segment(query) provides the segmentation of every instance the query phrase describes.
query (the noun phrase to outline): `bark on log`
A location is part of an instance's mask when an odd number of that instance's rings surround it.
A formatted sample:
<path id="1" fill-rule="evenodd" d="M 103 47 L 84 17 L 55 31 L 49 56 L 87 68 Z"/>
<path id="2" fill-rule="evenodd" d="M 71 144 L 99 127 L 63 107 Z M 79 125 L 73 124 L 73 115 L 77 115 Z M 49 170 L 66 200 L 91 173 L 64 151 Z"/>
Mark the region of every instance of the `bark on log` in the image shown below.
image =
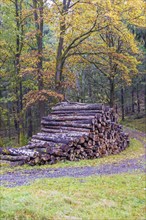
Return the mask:
<path id="1" fill-rule="evenodd" d="M 45 141 L 38 139 L 31 139 L 31 142 L 29 146 L 30 146 L 30 149 L 35 148 L 35 145 L 38 149 L 38 147 L 42 148 L 40 147 L 63 147 L 67 145 L 63 143 L 57 143 L 50 141 L 46 141 L 45 139 Z M 42 143 L 42 146 L 39 146 L 39 143 Z"/>
<path id="2" fill-rule="evenodd" d="M 33 139 L 41 140 L 54 142 L 54 143 L 58 144 L 56 143 L 62 143 L 67 144 L 71 141 L 74 141 L 76 139 L 73 137 L 69 137 L 65 139 L 61 137 L 55 136 L 57 137 L 52 137 L 41 135 L 33 135 Z"/>
<path id="3" fill-rule="evenodd" d="M 74 103 L 76 104 L 71 104 L 65 103 L 67 104 L 61 104 L 52 108 L 52 110 L 65 110 L 63 111 L 70 110 L 104 110 L 104 105 L 102 104 L 84 104 L 82 103 L 78 104 Z"/>
<path id="4" fill-rule="evenodd" d="M 87 118 L 87 116 L 51 116 L 43 117 L 42 119 L 46 121 L 79 121 L 77 120 L 81 121 L 82 121 L 82 120 L 86 122 L 89 121 L 90 123 L 90 119 L 94 119 L 95 116 L 89 116 L 89 114 Z"/>
<path id="5" fill-rule="evenodd" d="M 17 156 L 22 156 L 20 155 L 28 156 L 34 158 L 39 155 L 38 154 L 37 152 L 31 152 L 33 151 L 26 149 L 28 150 L 24 149 L 20 148 L 22 149 L 19 148 L 18 149 L 16 148 L 4 148 L 0 147 L 0 154 L 8 155 Z"/>
<path id="6" fill-rule="evenodd" d="M 51 125 L 56 126 L 60 126 L 64 127 L 62 126 L 68 127 L 83 128 L 90 128 L 91 130 L 92 126 L 93 125 L 89 124 L 84 123 L 86 124 L 83 123 L 81 124 L 77 122 L 67 122 L 69 121 L 63 122 L 47 122 L 43 120 L 42 119 L 41 124 L 44 125 L 51 126 L 49 125 L 53 126 Z"/>
<path id="7" fill-rule="evenodd" d="M 62 138 L 75 137 L 79 137 L 84 135 L 88 136 L 88 132 L 77 132 L 63 133 L 62 134 L 58 133 L 53 134 L 51 133 L 47 133 L 47 134 L 42 132 L 41 133 L 37 133 L 37 135 L 53 138 Z"/>
<path id="8" fill-rule="evenodd" d="M 81 124 L 91 124 L 94 119 L 87 119 L 85 120 L 81 120 L 67 121 L 64 120 L 63 123 L 67 123 L 72 124 L 72 123 Z M 45 121 L 49 126 L 52 122 L 55 123 L 62 123 L 62 121 L 57 120 L 59 121 L 55 120 L 43 120 L 43 123 Z"/>
<path id="9" fill-rule="evenodd" d="M 0 165 L 6 164 L 12 166 L 10 167 L 15 166 L 21 166 L 25 164 L 27 162 L 25 160 L 15 161 L 4 160 L 0 160 Z"/>
<path id="10" fill-rule="evenodd" d="M 46 142 L 44 141 L 38 141 L 38 140 L 34 142 L 32 141 L 34 140 L 31 140 L 28 145 L 22 147 L 22 149 L 29 150 L 27 149 L 40 148 L 44 148 L 48 146 Z"/>
<path id="11" fill-rule="evenodd" d="M 64 116 L 71 116 L 69 115 L 78 116 L 89 116 L 87 115 L 91 116 L 95 116 L 95 114 L 100 113 L 98 114 L 102 114 L 106 113 L 102 110 L 81 110 L 79 111 L 75 109 L 73 110 L 67 110 L 69 111 L 61 110 L 57 110 L 52 112 L 51 115 L 54 116 L 58 115 L 63 117 Z"/>
<path id="12" fill-rule="evenodd" d="M 71 132 L 69 131 L 73 132 L 71 131 L 84 132 L 90 132 L 90 129 L 88 128 L 82 128 L 74 127 L 60 126 L 54 126 L 50 125 L 52 126 L 44 125 L 46 126 L 42 126 L 42 129 L 48 129 L 52 131 L 53 131 L 53 133 L 57 130 L 61 130 L 65 132 L 68 131 L 66 132 Z"/>
<path id="13" fill-rule="evenodd" d="M 30 157 L 28 156 L 19 156 L 5 155 L 0 155 L 0 160 L 4 160 L 13 161 L 27 161 L 25 162 L 30 161 Z"/>
<path id="14" fill-rule="evenodd" d="M 49 133 L 61 133 L 76 132 L 85 132 L 89 133 L 90 131 L 90 129 L 80 128 L 65 127 L 57 126 L 59 127 L 49 126 L 44 126 L 46 127 L 42 126 L 41 131 Z"/>

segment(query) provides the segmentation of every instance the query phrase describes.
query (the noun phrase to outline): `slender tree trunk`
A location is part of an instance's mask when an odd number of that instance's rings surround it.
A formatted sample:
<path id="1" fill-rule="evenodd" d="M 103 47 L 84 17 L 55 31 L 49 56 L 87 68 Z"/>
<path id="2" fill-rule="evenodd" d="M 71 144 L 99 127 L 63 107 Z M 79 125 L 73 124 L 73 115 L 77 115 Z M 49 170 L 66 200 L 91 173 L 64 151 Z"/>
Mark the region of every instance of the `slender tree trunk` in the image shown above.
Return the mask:
<path id="1" fill-rule="evenodd" d="M 81 94 L 80 96 L 81 91 L 81 87 L 79 78 L 79 74 L 80 73 L 76 72 L 76 86 L 77 90 L 76 101 L 79 102 L 80 102 L 80 98 Z"/>
<path id="2" fill-rule="evenodd" d="M 124 104 L 124 90 L 122 86 L 121 91 L 121 103 L 122 117 L 122 121 L 124 121 L 125 117 Z"/>
<path id="3" fill-rule="evenodd" d="M 137 112 L 139 115 L 140 111 L 140 104 L 139 91 L 139 86 L 137 82 Z"/>
<path id="4" fill-rule="evenodd" d="M 64 41 L 62 37 L 59 38 L 59 43 L 57 51 L 56 66 L 55 81 L 56 90 L 57 92 L 61 92 L 61 86 L 62 78 L 63 66 L 62 53 L 63 47 L 63 43 Z"/>
<path id="5" fill-rule="evenodd" d="M 85 101 L 85 72 L 83 69 L 81 77 L 81 102 L 84 103 Z"/>
<path id="6" fill-rule="evenodd" d="M 39 15 L 40 20 L 39 23 L 39 29 L 36 31 L 38 31 L 37 35 L 37 39 L 38 53 L 38 61 L 37 65 L 38 75 L 38 89 L 41 90 L 42 90 L 44 86 L 43 79 L 43 53 L 42 55 L 43 51 L 43 0 L 40 0 Z"/>
<path id="7" fill-rule="evenodd" d="M 42 90 L 44 88 L 43 75 L 43 25 L 44 21 L 43 16 L 43 0 L 40 1 L 40 5 L 41 7 L 39 8 L 40 18 L 40 24 L 39 31 L 40 31 L 37 38 L 38 50 L 38 55 L 39 59 L 38 66 L 38 86 L 39 90 Z M 45 106 L 44 102 L 40 101 L 39 104 L 40 114 L 40 118 L 42 118 L 43 117 L 45 113 L 44 114 L 45 110 Z"/>
<path id="8" fill-rule="evenodd" d="M 27 131 L 27 136 L 28 138 L 32 137 L 33 130 L 32 121 L 32 113 L 31 108 L 28 108 L 27 113 L 27 122 L 28 126 Z"/>
<path id="9" fill-rule="evenodd" d="M 132 113 L 135 113 L 134 102 L 134 87 L 132 86 L 131 96 L 132 98 Z"/>
<path id="10" fill-rule="evenodd" d="M 15 8 L 16 24 L 17 29 L 16 42 L 16 47 L 15 62 L 15 70 L 17 77 L 17 81 L 19 77 L 19 67 L 20 69 L 19 60 L 19 49 L 20 45 L 19 34 L 19 15 L 18 0 L 15 0 Z M 17 127 L 16 125 L 17 129 L 18 139 L 18 143 L 20 143 L 20 124 L 19 120 L 20 116 L 19 113 L 20 115 L 20 104 L 19 93 L 19 89 L 18 85 L 16 85 L 16 89 L 17 103 L 17 114 L 16 119 Z"/>
<path id="11" fill-rule="evenodd" d="M 8 113 L 7 116 L 7 122 L 8 132 L 8 136 L 10 140 L 11 137 L 11 129 L 10 116 L 10 106 L 8 102 L 7 104 Z"/>
<path id="12" fill-rule="evenodd" d="M 145 110 L 145 115 L 146 113 L 146 74 L 144 78 L 144 84 L 145 82 L 144 87 L 144 102 L 145 108 L 144 106 Z"/>
<path id="13" fill-rule="evenodd" d="M 19 4 L 18 0 L 15 0 L 15 7 L 16 25 L 17 30 L 16 41 L 16 46 L 15 63 L 15 72 L 17 77 L 18 83 L 18 85 L 16 85 L 16 89 L 17 103 L 17 125 L 18 143 L 19 143 L 22 141 L 20 140 L 23 132 L 23 121 L 21 112 L 23 108 L 23 97 L 22 84 L 22 80 L 20 76 L 19 77 L 20 71 L 20 57 L 22 42 L 20 41 L 20 37 L 22 38 L 22 36 L 20 36 L 20 32 L 21 25 L 19 19 L 20 21 L 20 16 L 22 8 L 21 7 Z"/>
<path id="14" fill-rule="evenodd" d="M 63 68 L 65 61 L 65 57 L 63 55 L 64 43 L 64 39 L 66 27 L 65 22 L 65 17 L 70 5 L 70 0 L 66 1 L 68 0 L 63 0 L 62 11 L 61 10 L 60 27 L 60 35 L 58 44 L 56 60 L 56 64 L 55 79 L 55 83 L 56 91 L 59 93 L 63 93 L 62 82 L 63 78 L 62 73 L 63 75 Z"/>
<path id="15" fill-rule="evenodd" d="M 88 81 L 88 94 L 91 101 L 92 103 L 93 97 L 92 84 L 92 78 L 90 77 Z M 88 74 L 90 70 L 87 68 L 87 74 Z"/>
<path id="16" fill-rule="evenodd" d="M 114 79 L 110 79 L 110 107 L 112 107 L 113 108 L 115 104 L 115 86 Z"/>
<path id="17" fill-rule="evenodd" d="M 144 96 L 145 109 L 145 113 L 146 115 L 146 82 L 145 85 L 145 90 L 144 94 L 145 98 Z"/>
<path id="18" fill-rule="evenodd" d="M 43 34 L 44 18 L 43 19 L 44 13 L 44 5 L 43 0 L 33 0 L 34 17 L 35 23 L 36 32 L 37 48 L 38 55 L 37 70 L 37 77 L 38 89 L 39 91 L 43 90 L 44 86 L 43 77 Z M 45 105 L 44 102 L 40 101 L 39 102 L 39 107 L 40 121 L 44 113 L 45 109 Z"/>
<path id="19" fill-rule="evenodd" d="M 89 97 L 92 102 L 92 89 L 91 80 L 88 85 Z"/>

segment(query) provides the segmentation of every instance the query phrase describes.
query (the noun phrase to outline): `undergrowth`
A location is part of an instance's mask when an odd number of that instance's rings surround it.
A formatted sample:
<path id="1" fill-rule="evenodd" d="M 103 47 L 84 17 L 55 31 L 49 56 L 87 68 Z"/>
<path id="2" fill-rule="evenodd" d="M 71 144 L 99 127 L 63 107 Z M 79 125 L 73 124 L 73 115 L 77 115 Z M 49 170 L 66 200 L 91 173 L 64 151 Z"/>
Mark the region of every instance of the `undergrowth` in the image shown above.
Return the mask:
<path id="1" fill-rule="evenodd" d="M 146 116 L 144 117 L 140 117 L 140 118 L 133 116 L 129 117 L 126 117 L 124 121 L 120 121 L 121 124 L 127 127 L 131 127 L 130 128 L 138 130 L 146 133 Z"/>

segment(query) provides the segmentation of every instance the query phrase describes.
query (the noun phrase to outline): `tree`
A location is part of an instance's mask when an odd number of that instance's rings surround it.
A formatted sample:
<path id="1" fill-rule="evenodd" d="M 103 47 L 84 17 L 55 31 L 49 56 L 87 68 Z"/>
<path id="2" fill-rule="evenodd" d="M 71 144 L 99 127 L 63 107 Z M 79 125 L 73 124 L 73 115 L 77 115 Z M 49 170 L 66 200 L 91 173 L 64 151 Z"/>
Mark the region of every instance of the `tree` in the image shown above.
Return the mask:
<path id="1" fill-rule="evenodd" d="M 60 91 L 61 86 L 63 79 L 63 69 L 66 61 L 69 57 L 77 55 L 76 52 L 76 48 L 82 44 L 92 33 L 99 31 L 99 30 L 104 28 L 104 19 L 101 26 L 101 23 L 100 23 L 102 15 L 102 11 L 97 7 L 98 3 L 92 3 L 92 1 L 86 1 L 82 2 L 78 0 L 74 1 L 66 0 L 62 0 L 64 1 L 53 1 L 54 4 L 53 9 L 55 14 L 56 11 L 57 15 L 57 21 L 56 19 L 57 24 L 57 28 L 59 24 L 58 37 L 57 51 L 56 58 L 55 81 L 57 91 Z"/>
<path id="2" fill-rule="evenodd" d="M 115 87 L 120 84 L 123 80 L 128 83 L 130 83 L 133 76 L 138 73 L 137 66 L 139 63 L 137 60 L 135 55 L 138 54 L 138 48 L 135 41 L 133 34 L 128 29 L 127 25 L 129 22 L 133 24 L 140 25 L 144 25 L 144 17 L 140 10 L 142 6 L 140 5 L 134 6 L 133 7 L 129 1 L 126 6 L 123 7 L 122 2 L 120 3 L 117 1 L 113 2 L 108 0 L 105 5 L 105 18 L 107 22 L 107 26 L 95 35 L 90 36 L 90 37 L 80 49 L 78 52 L 82 57 L 96 68 L 99 73 L 104 75 L 107 79 L 109 83 L 110 92 L 109 96 L 110 100 L 110 105 L 112 108 L 115 104 Z M 135 1 L 135 3 L 139 4 L 139 1 Z M 131 13 L 129 17 L 129 12 Z"/>
<path id="3" fill-rule="evenodd" d="M 33 0 L 33 9 L 34 17 L 36 32 L 37 51 L 37 62 L 36 67 L 37 75 L 38 89 L 39 91 L 43 90 L 44 85 L 43 78 L 43 36 L 44 20 L 43 15 L 44 17 L 44 4 L 43 0 Z M 41 101 L 39 102 L 40 118 L 43 116 L 44 112 L 44 103 Z"/>
<path id="4" fill-rule="evenodd" d="M 23 129 L 22 130 L 23 124 L 22 114 L 23 106 L 23 80 L 21 74 L 21 61 L 20 61 L 24 46 L 25 23 L 25 21 L 28 15 L 24 13 L 24 1 L 14 0 L 16 1 L 12 1 L 4 2 L 2 6 L 3 10 L 2 19 L 2 38 L 5 46 L 7 47 L 2 49 L 5 51 L 6 50 L 7 52 L 2 64 L 2 72 L 8 77 L 12 76 L 11 77 L 11 82 L 9 79 L 9 86 L 11 89 L 11 100 L 16 100 L 13 102 L 13 106 L 12 108 L 14 112 L 14 121 L 18 136 L 18 140 L 20 143 L 21 136 Z M 7 19 L 7 14 L 9 10 L 9 19 Z M 9 95 L 6 96 L 10 96 L 10 93 Z M 10 35 L 11 32 L 11 37 Z"/>
<path id="5" fill-rule="evenodd" d="M 139 103 L 139 108 L 135 108 L 135 112 L 143 109 L 144 91 L 146 91 L 144 80 L 145 79 L 143 58 L 145 42 L 144 4 L 144 0 L 113 0 L 87 0 L 83 1 L 79 0 L 53 0 L 49 1 L 43 0 L 3 0 L 1 7 L 2 11 L 0 24 L 1 42 L 0 65 L 1 69 L 0 76 L 1 83 L 0 88 L 0 113 L 1 111 L 0 123 L 6 136 L 18 136 L 19 142 L 23 139 L 23 133 L 29 137 L 34 132 L 39 130 L 41 116 L 45 114 L 50 110 L 50 106 L 64 97 L 83 102 L 109 102 L 112 107 L 117 103 L 123 106 L 122 110 L 126 113 L 125 108 L 130 112 L 131 104 L 131 81 L 133 86 L 133 103 Z M 142 65 L 138 65 L 140 60 Z M 124 100 L 121 99 L 123 95 Z"/>

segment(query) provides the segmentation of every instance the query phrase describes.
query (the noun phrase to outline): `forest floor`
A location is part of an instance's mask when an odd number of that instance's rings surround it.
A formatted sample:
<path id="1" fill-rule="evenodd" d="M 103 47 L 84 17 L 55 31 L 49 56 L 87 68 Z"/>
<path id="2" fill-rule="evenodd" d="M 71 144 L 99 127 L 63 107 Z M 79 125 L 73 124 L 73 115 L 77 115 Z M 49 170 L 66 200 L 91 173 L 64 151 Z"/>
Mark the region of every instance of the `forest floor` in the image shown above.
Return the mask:
<path id="1" fill-rule="evenodd" d="M 129 127 L 134 130 L 136 129 L 136 130 L 146 133 L 146 115 L 140 114 L 142 115 L 136 116 L 138 115 L 133 115 L 125 117 L 125 119 L 123 122 L 121 119 L 120 124 L 121 124 L 127 127 Z"/>
<path id="2" fill-rule="evenodd" d="M 124 173 L 135 173 L 135 172 L 139 173 L 144 172 L 145 164 L 145 150 L 140 149 L 142 150 L 134 153 L 136 154 L 132 155 L 128 151 L 129 155 L 123 152 L 119 155 L 112 155 L 107 159 L 109 157 L 98 159 L 99 163 L 92 160 L 91 161 L 87 160 L 83 162 L 75 162 L 68 164 L 70 163 L 64 163 L 68 165 L 60 168 L 58 164 L 58 167 L 50 168 L 50 166 L 39 167 L 34 167 L 30 169 L 25 168 L 17 168 L 5 170 L 7 172 L 3 172 L 0 178 L 1 182 L 1 186 L 10 187 L 20 186 L 24 185 L 28 185 L 38 179 L 50 178 L 69 177 L 79 178 L 80 177 L 85 177 L 94 175 L 108 175 Z M 142 132 L 135 130 L 130 129 L 132 128 L 125 128 L 125 131 L 130 134 L 130 138 L 133 138 L 134 144 L 141 144 L 141 148 L 146 147 L 146 134 Z M 129 149 L 134 151 L 134 149 Z M 70 165 L 73 164 L 73 166 Z"/>

